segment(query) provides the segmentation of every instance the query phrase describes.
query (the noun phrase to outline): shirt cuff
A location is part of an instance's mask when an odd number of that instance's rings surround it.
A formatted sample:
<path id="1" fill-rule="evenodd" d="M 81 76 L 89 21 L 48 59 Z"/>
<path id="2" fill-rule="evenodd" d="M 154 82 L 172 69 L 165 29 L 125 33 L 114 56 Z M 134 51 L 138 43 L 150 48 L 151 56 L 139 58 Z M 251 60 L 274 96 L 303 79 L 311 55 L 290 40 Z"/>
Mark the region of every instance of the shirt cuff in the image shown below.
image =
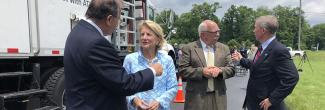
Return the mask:
<path id="1" fill-rule="evenodd" d="M 151 67 L 148 68 L 151 69 L 153 73 L 154 76 L 156 76 L 156 71 Z"/>

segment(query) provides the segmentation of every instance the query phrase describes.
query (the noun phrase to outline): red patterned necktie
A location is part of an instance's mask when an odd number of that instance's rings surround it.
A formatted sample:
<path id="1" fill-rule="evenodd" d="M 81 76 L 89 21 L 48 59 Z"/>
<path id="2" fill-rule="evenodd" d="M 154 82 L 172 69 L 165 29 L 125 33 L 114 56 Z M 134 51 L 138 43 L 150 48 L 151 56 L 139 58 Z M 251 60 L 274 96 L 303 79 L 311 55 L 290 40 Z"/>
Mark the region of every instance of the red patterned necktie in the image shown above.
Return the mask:
<path id="1" fill-rule="evenodd" d="M 263 48 L 261 46 L 259 47 L 254 60 L 253 63 L 254 65 L 258 59 L 261 55 L 261 51 L 263 51 Z"/>

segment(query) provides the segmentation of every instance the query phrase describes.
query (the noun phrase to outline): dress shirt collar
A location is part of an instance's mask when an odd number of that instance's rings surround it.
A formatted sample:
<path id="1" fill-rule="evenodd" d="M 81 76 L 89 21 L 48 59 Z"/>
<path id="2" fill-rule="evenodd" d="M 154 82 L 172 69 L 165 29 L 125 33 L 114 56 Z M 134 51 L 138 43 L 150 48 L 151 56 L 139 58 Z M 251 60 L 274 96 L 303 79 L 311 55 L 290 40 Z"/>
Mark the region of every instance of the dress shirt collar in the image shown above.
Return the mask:
<path id="1" fill-rule="evenodd" d="M 98 24 L 96 24 L 90 19 L 85 19 L 85 21 L 86 21 L 96 28 L 98 31 L 98 33 L 99 31 L 101 35 L 104 36 L 103 32 L 102 31 L 97 25 Z"/>
<path id="2" fill-rule="evenodd" d="M 99 33 L 107 40 L 110 42 L 111 42 L 111 35 L 104 36 L 103 31 L 96 25 L 98 24 L 96 24 L 90 19 L 83 19 L 86 21 L 96 28 Z"/>
<path id="3" fill-rule="evenodd" d="M 201 44 L 203 49 L 206 49 L 207 48 L 207 44 L 205 43 L 200 39 Z"/>
<path id="4" fill-rule="evenodd" d="M 267 47 L 276 37 L 274 36 L 270 38 L 261 44 L 262 46 L 263 52 Z"/>
<path id="5" fill-rule="evenodd" d="M 213 47 L 211 47 L 209 46 L 200 39 L 200 40 L 202 47 L 202 48 L 204 52 L 207 51 L 214 51 L 215 49 L 214 45 Z"/>

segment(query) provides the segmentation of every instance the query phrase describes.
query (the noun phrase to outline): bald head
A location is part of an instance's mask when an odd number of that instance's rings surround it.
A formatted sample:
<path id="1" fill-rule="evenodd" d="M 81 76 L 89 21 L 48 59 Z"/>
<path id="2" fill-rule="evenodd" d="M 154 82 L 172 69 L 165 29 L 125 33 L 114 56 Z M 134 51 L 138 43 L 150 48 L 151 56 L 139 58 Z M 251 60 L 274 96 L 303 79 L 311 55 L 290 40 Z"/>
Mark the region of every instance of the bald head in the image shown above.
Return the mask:
<path id="1" fill-rule="evenodd" d="M 205 20 L 199 25 L 198 30 L 198 32 L 200 37 L 200 41 L 201 40 L 206 44 L 209 46 L 213 46 L 218 40 L 220 35 L 220 30 L 218 26 L 214 21 L 210 20 Z"/>
<path id="2" fill-rule="evenodd" d="M 115 17 L 119 17 L 119 12 L 121 8 L 122 4 L 122 1 L 120 0 L 92 0 L 87 10 L 86 15 L 87 18 L 90 18 L 99 20 L 106 19 L 107 16 L 111 15 Z"/>
<path id="3" fill-rule="evenodd" d="M 257 23 L 259 27 L 264 28 L 272 34 L 276 34 L 275 33 L 277 30 L 279 26 L 278 21 L 276 17 L 271 15 L 267 15 L 265 16 L 261 16 L 256 19 L 256 25 Z"/>
<path id="4" fill-rule="evenodd" d="M 209 20 L 205 20 L 202 22 L 201 23 L 198 28 L 199 37 L 200 35 L 201 37 L 201 32 L 206 31 L 214 32 L 218 30 L 219 30 L 219 28 L 217 24 L 218 23 L 213 22 L 215 21 Z"/>

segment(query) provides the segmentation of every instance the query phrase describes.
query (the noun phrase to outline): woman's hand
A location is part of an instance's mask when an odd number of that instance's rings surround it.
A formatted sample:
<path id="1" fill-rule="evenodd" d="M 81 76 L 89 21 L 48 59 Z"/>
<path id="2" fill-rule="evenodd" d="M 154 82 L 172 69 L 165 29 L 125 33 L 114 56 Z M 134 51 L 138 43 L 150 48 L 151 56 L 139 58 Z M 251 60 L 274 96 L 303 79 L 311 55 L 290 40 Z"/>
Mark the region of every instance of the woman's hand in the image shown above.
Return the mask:
<path id="1" fill-rule="evenodd" d="M 154 100 L 150 103 L 148 110 L 158 110 L 160 106 L 160 103 L 158 101 Z"/>
<path id="2" fill-rule="evenodd" d="M 147 104 L 142 100 L 138 97 L 135 97 L 133 100 L 133 104 L 135 107 L 136 108 L 138 109 L 136 110 L 147 110 L 149 106 L 148 104 Z"/>

